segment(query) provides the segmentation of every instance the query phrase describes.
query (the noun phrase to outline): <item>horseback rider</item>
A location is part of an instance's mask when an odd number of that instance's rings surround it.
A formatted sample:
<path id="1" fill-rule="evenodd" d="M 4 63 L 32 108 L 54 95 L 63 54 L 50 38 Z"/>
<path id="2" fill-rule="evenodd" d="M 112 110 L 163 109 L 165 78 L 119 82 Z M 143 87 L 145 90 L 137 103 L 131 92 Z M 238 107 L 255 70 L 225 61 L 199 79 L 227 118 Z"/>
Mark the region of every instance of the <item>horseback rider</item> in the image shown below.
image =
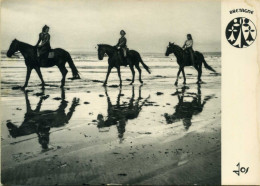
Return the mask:
<path id="1" fill-rule="evenodd" d="M 191 34 L 187 34 L 187 39 L 184 44 L 183 47 L 184 51 L 184 55 L 187 53 L 191 54 L 190 55 L 190 57 L 191 61 L 193 67 L 195 63 L 194 57 L 193 44 L 193 40 Z"/>
<path id="2" fill-rule="evenodd" d="M 125 66 L 127 66 L 128 62 L 127 61 L 127 49 L 128 51 L 127 47 L 126 42 L 127 44 L 127 39 L 125 38 L 126 32 L 123 30 L 121 30 L 120 33 L 121 37 L 118 42 L 116 46 L 119 51 L 120 55 L 119 54 L 120 58 L 120 59 Z"/>
<path id="3" fill-rule="evenodd" d="M 46 24 L 42 29 L 42 31 L 39 35 L 39 39 L 36 45 L 38 61 L 39 63 L 41 58 L 46 58 L 48 57 L 48 53 L 49 53 L 51 49 L 50 42 L 50 34 L 47 32 L 49 32 L 49 28 Z"/>

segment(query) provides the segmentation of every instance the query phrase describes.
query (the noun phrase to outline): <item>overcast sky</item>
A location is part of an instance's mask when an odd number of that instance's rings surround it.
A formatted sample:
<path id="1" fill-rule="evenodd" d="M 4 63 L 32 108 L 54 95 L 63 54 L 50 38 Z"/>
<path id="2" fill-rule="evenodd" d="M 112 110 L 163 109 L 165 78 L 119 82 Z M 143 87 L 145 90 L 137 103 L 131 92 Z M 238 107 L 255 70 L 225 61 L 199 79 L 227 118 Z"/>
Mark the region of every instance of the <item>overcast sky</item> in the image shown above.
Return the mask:
<path id="1" fill-rule="evenodd" d="M 174 42 L 179 45 L 183 45 L 187 33 L 191 33 L 194 40 L 194 49 L 202 52 L 215 51 L 220 51 L 221 44 L 220 43 L 221 32 L 220 27 L 221 12 L 220 1 L 200 1 L 146 0 L 65 0 L 3 0 L 1 10 L 1 41 L 2 49 L 7 49 L 14 38 L 27 43 L 35 45 L 42 27 L 46 24 L 50 26 L 51 44 L 52 48 L 60 47 L 70 51 L 95 51 L 96 44 L 102 43 L 115 45 L 120 37 L 119 32 L 123 28 L 126 32 L 127 44 L 130 49 L 134 49 L 143 52 L 164 52 L 169 41 Z"/>

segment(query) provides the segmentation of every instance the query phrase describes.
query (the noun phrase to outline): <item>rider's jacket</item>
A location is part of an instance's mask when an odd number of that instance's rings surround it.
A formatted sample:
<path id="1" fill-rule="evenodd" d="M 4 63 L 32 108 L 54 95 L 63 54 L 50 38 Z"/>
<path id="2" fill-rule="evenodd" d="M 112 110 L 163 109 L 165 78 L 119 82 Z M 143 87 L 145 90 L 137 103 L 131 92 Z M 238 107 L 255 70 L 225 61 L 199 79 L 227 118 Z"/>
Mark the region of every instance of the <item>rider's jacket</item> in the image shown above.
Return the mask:
<path id="1" fill-rule="evenodd" d="M 123 35 L 119 40 L 116 46 L 122 48 L 126 48 L 127 46 L 126 47 L 127 40 Z"/>
<path id="2" fill-rule="evenodd" d="M 50 41 L 50 37 L 49 33 L 43 33 L 43 32 L 39 34 L 39 39 L 36 45 L 36 46 L 38 50 L 39 55 L 42 55 L 49 52 L 51 50 Z"/>
<path id="3" fill-rule="evenodd" d="M 192 39 L 190 40 L 186 40 L 183 46 L 183 48 L 190 48 L 191 47 L 192 49 L 193 44 L 193 40 Z"/>

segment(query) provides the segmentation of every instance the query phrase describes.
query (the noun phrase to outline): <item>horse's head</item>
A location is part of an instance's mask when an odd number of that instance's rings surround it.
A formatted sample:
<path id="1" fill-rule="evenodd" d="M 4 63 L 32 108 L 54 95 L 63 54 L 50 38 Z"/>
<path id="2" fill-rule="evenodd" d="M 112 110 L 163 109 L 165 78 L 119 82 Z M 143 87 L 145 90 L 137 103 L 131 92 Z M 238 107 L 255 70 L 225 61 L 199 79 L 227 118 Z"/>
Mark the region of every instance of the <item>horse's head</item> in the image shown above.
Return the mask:
<path id="1" fill-rule="evenodd" d="M 15 39 L 14 39 L 11 44 L 7 52 L 7 57 L 11 57 L 13 54 L 19 50 L 18 43 L 19 45 L 19 41 Z"/>
<path id="2" fill-rule="evenodd" d="M 165 56 L 169 56 L 172 52 L 173 54 L 174 43 L 169 42 L 169 46 L 168 44 L 165 54 Z"/>
<path id="3" fill-rule="evenodd" d="M 46 125 L 39 125 L 39 127 L 37 129 L 38 140 L 42 147 L 42 149 L 48 149 L 49 140 L 50 132 L 49 134 L 50 128 L 50 127 Z"/>
<path id="4" fill-rule="evenodd" d="M 182 119 L 184 127 L 186 131 L 188 130 L 192 123 L 191 120 L 191 118 L 183 118 L 183 121 Z"/>
<path id="5" fill-rule="evenodd" d="M 104 56 L 106 52 L 103 46 L 99 44 L 98 45 L 98 58 L 99 60 L 103 60 Z"/>

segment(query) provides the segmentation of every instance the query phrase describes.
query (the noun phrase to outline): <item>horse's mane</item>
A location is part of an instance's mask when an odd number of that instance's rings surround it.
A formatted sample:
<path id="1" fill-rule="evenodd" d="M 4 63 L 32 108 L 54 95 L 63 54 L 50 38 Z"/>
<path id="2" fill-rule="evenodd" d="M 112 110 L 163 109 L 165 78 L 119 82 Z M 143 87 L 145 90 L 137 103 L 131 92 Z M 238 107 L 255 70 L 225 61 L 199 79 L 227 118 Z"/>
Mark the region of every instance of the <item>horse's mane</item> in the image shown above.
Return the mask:
<path id="1" fill-rule="evenodd" d="M 27 43 L 19 41 L 20 40 L 17 40 L 19 43 L 27 47 L 33 47 L 33 46 Z"/>
<path id="2" fill-rule="evenodd" d="M 110 47 L 114 48 L 115 47 L 107 44 L 98 44 L 98 46 L 109 47 Z"/>
<path id="3" fill-rule="evenodd" d="M 179 45 L 173 44 L 173 47 L 177 48 L 175 49 L 179 51 L 177 52 L 183 52 L 183 50 Z"/>
<path id="4" fill-rule="evenodd" d="M 112 52 L 113 52 L 117 51 L 116 47 L 106 44 L 100 44 L 97 46 L 106 48 L 106 50 L 108 50 Z"/>

